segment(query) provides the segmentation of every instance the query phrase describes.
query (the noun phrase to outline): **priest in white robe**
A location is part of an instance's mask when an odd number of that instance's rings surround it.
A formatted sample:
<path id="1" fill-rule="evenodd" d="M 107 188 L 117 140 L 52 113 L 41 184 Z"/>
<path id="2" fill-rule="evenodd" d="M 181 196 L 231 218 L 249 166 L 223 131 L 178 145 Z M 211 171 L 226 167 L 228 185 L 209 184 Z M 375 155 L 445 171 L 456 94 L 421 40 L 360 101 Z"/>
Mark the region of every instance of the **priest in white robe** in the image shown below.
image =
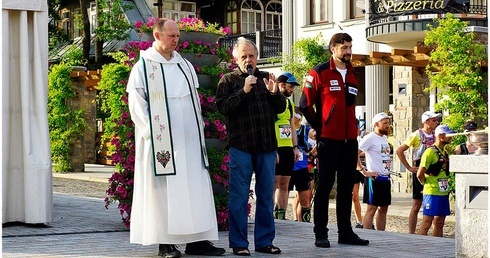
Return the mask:
<path id="1" fill-rule="evenodd" d="M 0 161 L 2 172 L 2 223 L 13 222 L 22 222 L 32 224 L 45 224 L 53 221 L 53 199 L 51 162 L 47 110 L 48 38 L 48 22 L 47 1 L 37 0 L 2 0 L 2 22 L 1 59 L 1 74 L 2 88 L 0 101 L 2 109 L 0 117 L 1 129 L 1 157 Z"/>
<path id="2" fill-rule="evenodd" d="M 187 243 L 185 253 L 192 255 L 212 255 L 217 256 L 225 253 L 225 249 L 214 247 L 208 240 L 218 240 L 217 223 L 210 177 L 207 168 L 207 158 L 204 143 L 203 125 L 197 93 L 197 76 L 191 63 L 180 56 L 175 50 L 178 44 L 180 32 L 177 24 L 173 20 L 159 19 L 155 26 L 153 33 L 155 40 L 152 47 L 145 51 L 141 51 L 141 58 L 132 69 L 127 88 L 131 117 L 135 125 L 136 155 L 133 198 L 130 229 L 130 242 L 145 245 L 159 244 L 159 255 L 166 257 L 178 257 L 182 254 L 175 245 Z"/>

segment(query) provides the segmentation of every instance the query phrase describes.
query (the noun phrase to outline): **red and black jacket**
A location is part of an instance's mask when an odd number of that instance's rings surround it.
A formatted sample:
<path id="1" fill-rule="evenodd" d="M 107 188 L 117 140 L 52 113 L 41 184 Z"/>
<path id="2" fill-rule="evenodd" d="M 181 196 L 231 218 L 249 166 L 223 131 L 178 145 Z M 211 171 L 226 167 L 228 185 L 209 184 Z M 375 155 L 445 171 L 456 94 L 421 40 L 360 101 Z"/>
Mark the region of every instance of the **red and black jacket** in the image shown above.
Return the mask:
<path id="1" fill-rule="evenodd" d="M 344 140 L 357 138 L 357 129 L 355 115 L 356 98 L 358 90 L 357 79 L 354 68 L 351 64 L 347 64 L 347 72 L 344 83 L 341 73 L 336 68 L 332 56 L 329 61 L 318 65 L 313 68 L 306 79 L 303 88 L 303 92 L 300 102 L 300 109 L 311 126 L 317 131 L 317 135 L 322 139 Z"/>

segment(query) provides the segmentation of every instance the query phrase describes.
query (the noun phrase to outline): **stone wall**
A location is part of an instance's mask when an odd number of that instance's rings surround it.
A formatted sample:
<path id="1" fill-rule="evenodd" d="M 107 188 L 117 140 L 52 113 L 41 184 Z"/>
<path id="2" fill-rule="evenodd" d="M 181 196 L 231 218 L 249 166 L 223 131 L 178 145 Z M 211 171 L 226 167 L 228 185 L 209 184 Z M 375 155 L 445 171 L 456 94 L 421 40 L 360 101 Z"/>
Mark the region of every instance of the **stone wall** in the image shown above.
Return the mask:
<path id="1" fill-rule="evenodd" d="M 72 99 L 70 103 L 74 109 L 84 109 L 84 116 L 86 124 L 86 129 L 81 136 L 73 140 L 71 148 L 72 152 L 71 163 L 74 172 L 79 172 L 84 171 L 84 163 L 96 163 L 96 145 L 95 141 L 96 127 L 96 94 L 97 96 L 96 86 L 100 79 L 100 70 L 94 71 L 79 71 L 73 70 L 70 75 L 72 79 L 71 82 L 72 86 L 76 91 L 77 96 Z"/>
<path id="2" fill-rule="evenodd" d="M 395 139 L 394 142 L 394 152 L 414 130 L 422 127 L 421 116 L 425 111 L 429 110 L 429 93 L 424 91 L 429 85 L 428 77 L 423 68 L 399 66 L 394 66 L 393 70 L 394 74 L 393 83 L 394 88 L 393 93 L 394 108 L 393 117 L 393 130 Z M 394 192 L 406 192 L 408 193 L 412 191 L 411 184 L 412 173 L 408 172 L 398 159 L 395 153 L 393 159 L 393 170 L 402 174 L 402 178 L 395 178 L 392 188 Z M 412 162 L 412 155 L 411 148 L 405 152 L 408 163 Z"/>

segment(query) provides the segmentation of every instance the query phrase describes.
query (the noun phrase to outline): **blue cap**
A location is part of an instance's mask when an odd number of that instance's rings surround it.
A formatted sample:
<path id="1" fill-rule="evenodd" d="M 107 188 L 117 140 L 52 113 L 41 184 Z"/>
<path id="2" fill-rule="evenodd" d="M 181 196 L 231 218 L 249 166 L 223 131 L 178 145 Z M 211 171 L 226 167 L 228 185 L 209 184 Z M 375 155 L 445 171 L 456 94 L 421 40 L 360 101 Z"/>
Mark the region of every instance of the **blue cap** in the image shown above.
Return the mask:
<path id="1" fill-rule="evenodd" d="M 454 131 L 450 129 L 447 125 L 443 124 L 444 125 L 438 125 L 435 130 L 435 136 L 437 136 L 441 134 L 450 134 L 455 133 Z"/>
<path id="2" fill-rule="evenodd" d="M 282 74 L 278 77 L 277 81 L 281 83 L 288 83 L 295 86 L 299 86 L 299 82 L 298 84 L 295 78 L 292 73 L 287 72 Z"/>

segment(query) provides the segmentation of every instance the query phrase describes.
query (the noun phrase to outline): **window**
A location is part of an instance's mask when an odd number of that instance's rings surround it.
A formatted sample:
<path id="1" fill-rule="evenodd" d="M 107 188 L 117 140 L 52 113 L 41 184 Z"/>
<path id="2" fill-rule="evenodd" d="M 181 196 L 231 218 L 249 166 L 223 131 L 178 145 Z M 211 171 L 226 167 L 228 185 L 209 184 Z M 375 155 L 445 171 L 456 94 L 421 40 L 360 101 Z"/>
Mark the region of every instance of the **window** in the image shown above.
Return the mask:
<path id="1" fill-rule="evenodd" d="M 255 0 L 246 0 L 242 2 L 241 11 L 242 18 L 241 25 L 241 33 L 253 33 L 257 31 L 262 31 L 262 11 L 263 9 L 261 3 Z"/>
<path id="2" fill-rule="evenodd" d="M 365 8 L 365 1 L 367 0 L 350 0 L 350 18 L 352 19 L 359 18 L 363 18 L 366 11 Z"/>
<path id="3" fill-rule="evenodd" d="M 191 2 L 179 1 L 164 1 L 163 4 L 163 17 L 166 18 L 176 20 L 180 20 L 180 19 L 189 17 L 192 18 L 196 17 L 196 3 Z"/>
<path id="4" fill-rule="evenodd" d="M 225 27 L 231 28 L 232 34 L 236 34 L 239 33 L 238 30 L 238 6 L 235 0 L 231 0 L 226 3 L 225 12 Z"/>
<path id="5" fill-rule="evenodd" d="M 266 10 L 266 26 L 265 30 L 271 30 L 278 29 L 282 28 L 282 6 L 281 2 L 274 1 L 267 3 Z"/>
<path id="6" fill-rule="evenodd" d="M 95 2 L 92 2 L 90 5 L 89 17 L 90 27 L 90 31 L 92 35 L 95 33 L 95 30 L 97 26 L 97 6 Z"/>
<path id="7" fill-rule="evenodd" d="M 321 23 L 328 22 L 328 1 L 324 0 L 310 0 L 310 20 L 311 24 Z"/>

